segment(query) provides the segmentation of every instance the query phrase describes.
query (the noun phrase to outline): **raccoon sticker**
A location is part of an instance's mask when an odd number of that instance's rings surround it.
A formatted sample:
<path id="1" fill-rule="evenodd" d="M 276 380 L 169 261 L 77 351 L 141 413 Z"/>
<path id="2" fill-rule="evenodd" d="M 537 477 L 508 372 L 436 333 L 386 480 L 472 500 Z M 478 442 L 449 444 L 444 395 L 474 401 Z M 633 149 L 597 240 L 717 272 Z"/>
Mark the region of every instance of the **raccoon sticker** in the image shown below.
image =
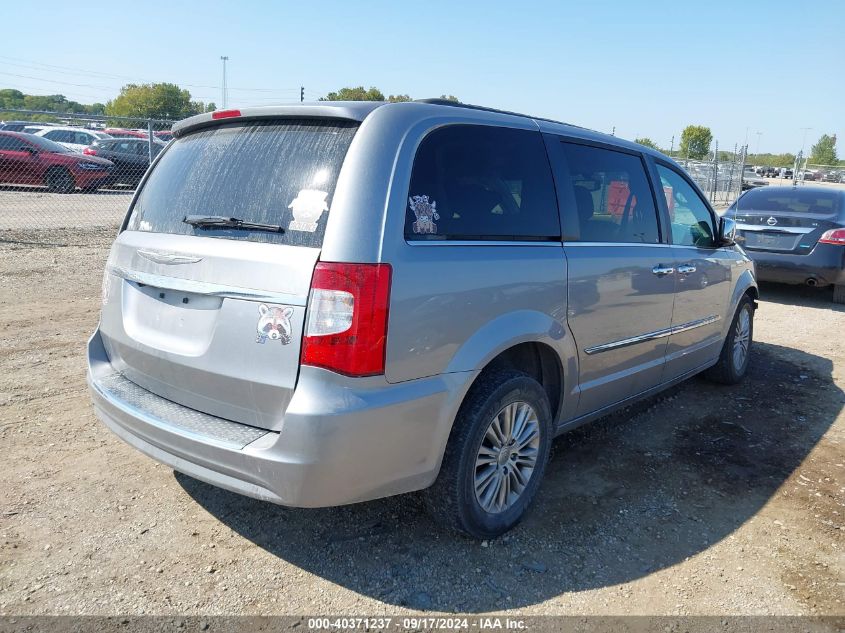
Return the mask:
<path id="1" fill-rule="evenodd" d="M 291 327 L 290 318 L 293 313 L 293 309 L 289 307 L 284 308 L 260 304 L 258 310 L 259 316 L 256 328 L 257 332 L 256 337 L 256 343 L 264 344 L 268 339 L 272 341 L 278 340 L 283 345 L 288 345 L 291 341 Z"/>
<path id="2" fill-rule="evenodd" d="M 416 220 L 412 225 L 413 232 L 417 234 L 437 234 L 437 228 L 435 221 L 441 219 L 437 210 L 435 200 L 429 200 L 428 195 L 409 196 L 409 204 L 411 209 L 415 215 Z"/>

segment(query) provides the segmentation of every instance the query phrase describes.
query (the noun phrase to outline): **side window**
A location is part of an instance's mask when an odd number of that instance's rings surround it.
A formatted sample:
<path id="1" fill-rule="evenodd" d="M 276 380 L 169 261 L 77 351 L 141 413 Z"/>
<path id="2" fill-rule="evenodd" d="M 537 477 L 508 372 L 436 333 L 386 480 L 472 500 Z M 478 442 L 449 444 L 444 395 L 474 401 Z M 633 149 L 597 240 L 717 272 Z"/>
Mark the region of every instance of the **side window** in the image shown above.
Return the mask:
<path id="1" fill-rule="evenodd" d="M 451 125 L 433 131 L 423 139 L 416 154 L 406 205 L 405 237 L 412 240 L 431 239 L 496 240 L 554 240 L 560 238 L 560 226 L 553 180 L 543 141 L 539 132 L 498 127 L 473 125 Z"/>
<path id="2" fill-rule="evenodd" d="M 0 150 L 11 151 L 22 151 L 25 144 L 18 139 L 14 137 L 10 136 L 0 135 Z"/>
<path id="3" fill-rule="evenodd" d="M 91 145 L 89 144 L 93 142 L 94 138 L 88 134 L 84 132 L 75 132 L 75 143 L 78 144 Z"/>
<path id="4" fill-rule="evenodd" d="M 43 135 L 44 137 L 55 142 L 64 142 L 63 136 L 63 132 L 59 130 L 53 130 L 48 132 Z"/>
<path id="5" fill-rule="evenodd" d="M 602 148 L 562 142 L 564 153 L 570 174 L 578 220 L 579 236 L 577 241 L 588 242 L 638 243 L 660 243 L 660 235 L 657 212 L 649 183 L 642 160 L 637 156 Z"/>
<path id="6" fill-rule="evenodd" d="M 697 193 L 682 176 L 673 170 L 662 165 L 657 166 L 666 199 L 670 217 L 673 244 L 702 247 L 714 247 L 716 243 L 713 217 L 707 206 Z"/>

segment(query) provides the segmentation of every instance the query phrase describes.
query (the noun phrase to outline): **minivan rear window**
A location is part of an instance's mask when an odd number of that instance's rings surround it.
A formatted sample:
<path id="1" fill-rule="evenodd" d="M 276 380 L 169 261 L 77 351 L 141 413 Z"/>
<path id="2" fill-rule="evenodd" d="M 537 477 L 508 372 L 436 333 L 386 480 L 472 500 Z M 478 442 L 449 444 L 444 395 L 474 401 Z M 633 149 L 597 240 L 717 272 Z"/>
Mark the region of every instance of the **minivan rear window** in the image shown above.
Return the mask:
<path id="1" fill-rule="evenodd" d="M 340 169 L 357 127 L 357 123 L 327 119 L 288 119 L 265 122 L 236 122 L 199 130 L 174 141 L 150 173 L 134 204 L 127 227 L 130 230 L 266 242 L 298 246 L 317 247 L 322 245 L 328 213 Z M 185 216 L 220 216 L 239 219 L 247 222 L 281 226 L 285 232 L 196 227 L 183 222 Z"/>

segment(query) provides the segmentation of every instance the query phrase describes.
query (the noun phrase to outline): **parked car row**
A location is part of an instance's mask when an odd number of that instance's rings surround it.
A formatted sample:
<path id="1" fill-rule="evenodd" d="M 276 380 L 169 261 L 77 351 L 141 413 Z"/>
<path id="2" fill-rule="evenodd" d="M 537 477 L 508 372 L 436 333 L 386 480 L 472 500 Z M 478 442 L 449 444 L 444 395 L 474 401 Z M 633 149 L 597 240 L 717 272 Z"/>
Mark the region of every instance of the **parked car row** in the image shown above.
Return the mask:
<path id="1" fill-rule="evenodd" d="M 760 166 L 755 166 L 751 168 L 757 175 L 770 178 L 785 178 L 789 179 L 793 178 L 794 173 L 792 168 L 786 167 Z"/>
<path id="2" fill-rule="evenodd" d="M 801 172 L 800 176 L 806 181 L 812 181 L 836 183 L 845 183 L 845 169 L 841 170 L 832 170 L 808 169 Z"/>
<path id="3" fill-rule="evenodd" d="M 124 138 L 113 138 L 101 132 L 76 128 L 53 126 L 35 133 L 0 131 L 0 184 L 45 186 L 51 191 L 59 193 L 70 193 L 76 190 L 93 191 L 104 186 L 119 185 L 136 186 L 149 166 L 151 153 L 154 159 L 167 143 L 154 139 L 151 149 L 149 140 L 132 137 Z"/>

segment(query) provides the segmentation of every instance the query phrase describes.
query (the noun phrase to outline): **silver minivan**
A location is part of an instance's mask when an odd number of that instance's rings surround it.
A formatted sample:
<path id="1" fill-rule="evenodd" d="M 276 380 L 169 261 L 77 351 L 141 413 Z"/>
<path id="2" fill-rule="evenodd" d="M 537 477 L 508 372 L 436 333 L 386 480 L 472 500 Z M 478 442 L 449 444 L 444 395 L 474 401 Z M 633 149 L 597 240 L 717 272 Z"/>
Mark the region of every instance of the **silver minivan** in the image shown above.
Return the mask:
<path id="1" fill-rule="evenodd" d="M 506 112 L 433 100 L 407 103 L 331 103 L 219 111 L 190 118 L 174 126 L 174 140 L 157 158 L 138 188 L 108 259 L 103 281 L 101 321 L 88 346 L 89 382 L 96 413 L 114 433 L 150 457 L 192 477 L 238 493 L 289 506 L 333 506 L 419 490 L 439 522 L 478 538 L 494 537 L 516 525 L 537 493 L 554 436 L 706 370 L 713 380 L 735 384 L 747 372 L 757 288 L 753 263 L 733 241 L 734 223 L 718 217 L 692 181 L 670 158 L 644 147 L 574 126 Z"/>

